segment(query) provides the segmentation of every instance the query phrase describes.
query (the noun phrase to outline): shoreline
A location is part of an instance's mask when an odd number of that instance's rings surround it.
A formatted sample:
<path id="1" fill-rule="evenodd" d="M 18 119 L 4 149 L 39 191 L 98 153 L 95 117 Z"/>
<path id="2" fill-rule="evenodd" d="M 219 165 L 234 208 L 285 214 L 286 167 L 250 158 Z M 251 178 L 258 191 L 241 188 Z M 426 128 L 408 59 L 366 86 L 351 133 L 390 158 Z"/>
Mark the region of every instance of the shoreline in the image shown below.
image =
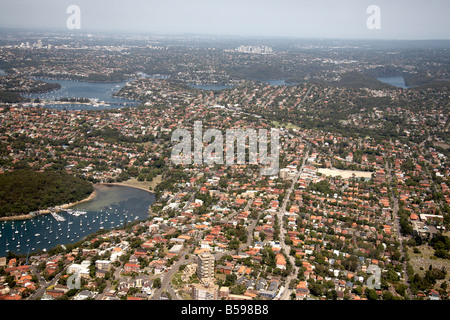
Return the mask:
<path id="1" fill-rule="evenodd" d="M 55 206 L 55 207 L 57 210 L 66 209 L 70 208 L 78 204 L 86 202 L 92 200 L 96 197 L 97 194 L 95 188 L 94 190 L 87 198 L 77 201 L 73 203 L 65 204 L 59 206 Z"/>
<path id="2" fill-rule="evenodd" d="M 129 184 L 118 182 L 115 182 L 111 183 L 101 183 L 95 184 L 100 186 L 104 185 L 108 185 L 121 186 L 127 187 L 134 188 L 146 191 L 152 194 L 154 194 L 154 192 L 153 192 L 147 188 L 142 187 L 138 186 L 136 186 Z"/>
<path id="3" fill-rule="evenodd" d="M 95 189 L 87 198 L 77 201 L 73 203 L 58 205 L 50 208 L 39 210 L 39 215 L 28 214 L 24 214 L 12 216 L 4 217 L 0 217 L 0 221 L 26 220 L 31 219 L 35 217 L 40 215 L 49 214 L 54 211 L 58 212 L 62 210 L 68 209 L 74 206 L 94 199 L 97 194 Z M 148 188 L 143 187 L 134 185 L 126 182 L 99 183 L 93 184 L 94 188 L 96 186 L 109 185 L 122 186 L 134 188 L 146 191 L 152 194 L 156 194 Z"/>
<path id="4" fill-rule="evenodd" d="M 39 211 L 39 215 L 49 214 L 53 211 L 57 212 L 66 209 L 70 208 L 78 204 L 89 201 L 95 198 L 96 196 L 96 192 L 95 190 L 86 198 L 72 203 L 60 205 L 51 208 L 40 210 Z M 30 214 L 23 214 L 14 216 L 4 217 L 0 217 L 0 221 L 24 220 L 26 220 L 31 219 L 37 216 L 33 215 L 29 213 Z"/>

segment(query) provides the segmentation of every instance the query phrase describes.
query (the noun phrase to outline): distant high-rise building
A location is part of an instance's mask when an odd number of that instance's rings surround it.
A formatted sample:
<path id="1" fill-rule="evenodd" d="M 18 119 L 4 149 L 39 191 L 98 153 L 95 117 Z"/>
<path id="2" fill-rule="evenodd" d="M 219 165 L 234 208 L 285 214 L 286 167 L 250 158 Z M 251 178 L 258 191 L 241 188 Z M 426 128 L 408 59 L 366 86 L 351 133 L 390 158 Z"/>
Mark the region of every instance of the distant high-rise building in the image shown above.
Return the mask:
<path id="1" fill-rule="evenodd" d="M 204 252 L 200 254 L 199 253 L 197 260 L 197 275 L 200 281 L 205 284 L 213 282 L 214 278 L 214 263 L 215 259 L 214 258 L 211 254 L 210 252 Z"/>

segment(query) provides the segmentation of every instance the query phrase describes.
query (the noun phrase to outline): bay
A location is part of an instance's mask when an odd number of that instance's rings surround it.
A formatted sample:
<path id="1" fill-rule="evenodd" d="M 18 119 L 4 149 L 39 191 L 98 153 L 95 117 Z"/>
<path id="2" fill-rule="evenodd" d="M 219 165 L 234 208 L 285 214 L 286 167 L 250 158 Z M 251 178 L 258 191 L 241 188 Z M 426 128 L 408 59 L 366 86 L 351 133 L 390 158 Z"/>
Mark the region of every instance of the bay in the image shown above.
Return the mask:
<path id="1" fill-rule="evenodd" d="M 31 219 L 0 222 L 0 256 L 6 256 L 8 251 L 16 253 L 25 254 L 41 250 L 48 250 L 58 245 L 74 243 L 95 232 L 102 229 L 108 230 L 123 226 L 127 223 L 144 220 L 149 217 L 148 211 L 149 207 L 155 200 L 155 195 L 144 190 L 125 186 L 111 185 L 94 185 L 96 196 L 93 200 L 80 203 L 67 210 L 60 211 L 56 214 L 65 221 L 59 221 L 51 214 L 42 215 Z"/>
<path id="2" fill-rule="evenodd" d="M 69 104 L 55 103 L 44 106 L 51 108 L 73 110 L 85 110 L 106 109 L 119 108 L 129 106 L 136 106 L 138 103 L 132 100 L 115 97 L 112 95 L 121 89 L 127 82 L 108 82 L 104 83 L 79 81 L 73 80 L 64 80 L 44 78 L 36 78 L 35 79 L 50 83 L 59 83 L 62 87 L 59 89 L 44 93 L 28 94 L 24 94 L 23 97 L 34 99 L 39 98 L 37 99 L 53 100 L 61 98 L 83 98 L 94 99 L 99 102 L 103 102 L 106 104 L 81 104 L 73 103 Z"/>
<path id="3" fill-rule="evenodd" d="M 381 81 L 381 82 L 389 84 L 393 86 L 406 89 L 412 87 L 406 86 L 403 76 L 396 76 L 394 77 L 377 77 L 377 80 Z"/>

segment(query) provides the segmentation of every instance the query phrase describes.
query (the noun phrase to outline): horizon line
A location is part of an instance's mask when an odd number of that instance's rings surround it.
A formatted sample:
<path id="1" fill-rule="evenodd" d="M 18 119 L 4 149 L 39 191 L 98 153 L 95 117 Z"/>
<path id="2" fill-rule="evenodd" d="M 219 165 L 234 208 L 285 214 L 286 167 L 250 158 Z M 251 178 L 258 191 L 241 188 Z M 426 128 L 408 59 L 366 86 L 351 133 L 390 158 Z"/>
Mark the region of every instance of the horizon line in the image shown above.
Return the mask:
<path id="1" fill-rule="evenodd" d="M 323 40 L 366 41 L 450 41 L 450 38 L 414 38 L 384 37 L 355 37 L 357 36 L 342 37 L 313 36 L 277 35 L 239 34 L 187 32 L 169 32 L 136 30 L 114 29 L 107 30 L 99 29 L 77 29 L 69 30 L 71 29 L 48 27 L 49 28 L 42 27 L 38 28 L 31 26 L 4 26 L 0 25 L 0 33 L 9 31 L 16 32 L 46 33 L 47 32 L 62 33 L 70 35 L 114 35 L 124 34 L 140 36 L 192 36 L 230 38 L 257 38 L 272 39 L 295 40 Z"/>

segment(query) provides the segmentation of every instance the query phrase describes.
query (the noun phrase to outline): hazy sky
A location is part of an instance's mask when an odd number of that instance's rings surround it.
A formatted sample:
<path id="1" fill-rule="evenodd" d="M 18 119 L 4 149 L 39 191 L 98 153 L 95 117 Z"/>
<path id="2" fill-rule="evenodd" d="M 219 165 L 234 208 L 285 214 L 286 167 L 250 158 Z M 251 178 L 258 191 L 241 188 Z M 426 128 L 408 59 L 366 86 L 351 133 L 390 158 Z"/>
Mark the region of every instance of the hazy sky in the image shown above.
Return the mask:
<path id="1" fill-rule="evenodd" d="M 450 39 L 450 0 L 225 0 L 107 0 L 0 0 L 0 27 L 17 27 L 67 30 L 66 21 L 69 16 L 65 11 L 70 4 L 78 5 L 80 9 L 81 32 L 112 31 L 133 31 L 153 33 L 192 33 L 255 36 L 282 36 L 302 38 L 358 38 L 381 39 Z M 371 5 L 377 5 L 380 9 L 380 29 L 370 30 L 365 23 L 370 15 L 366 10 Z"/>

